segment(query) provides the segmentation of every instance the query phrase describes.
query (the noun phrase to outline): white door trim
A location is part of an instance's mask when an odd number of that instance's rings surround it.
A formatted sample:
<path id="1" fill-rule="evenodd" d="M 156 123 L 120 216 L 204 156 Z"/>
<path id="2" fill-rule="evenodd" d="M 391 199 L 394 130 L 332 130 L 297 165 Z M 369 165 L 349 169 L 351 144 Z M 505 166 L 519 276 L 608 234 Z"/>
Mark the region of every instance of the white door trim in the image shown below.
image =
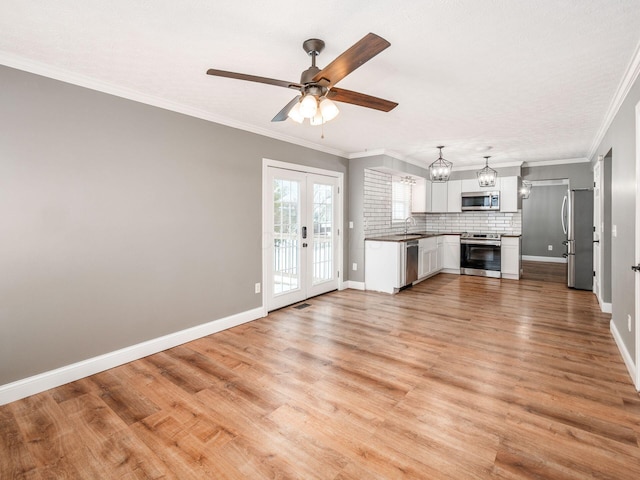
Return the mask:
<path id="1" fill-rule="evenodd" d="M 336 223 L 339 227 L 340 234 L 339 235 L 337 258 L 337 263 L 339 270 L 338 288 L 341 290 L 346 288 L 345 277 L 345 273 L 343 268 L 344 242 L 345 235 L 343 217 L 344 219 L 344 173 L 336 171 L 328 170 L 265 158 L 263 158 L 262 167 L 262 235 L 261 239 L 262 251 L 262 303 L 265 317 L 268 312 L 267 287 L 268 260 L 267 249 L 271 248 L 270 238 L 266 235 L 267 221 L 267 211 L 268 203 L 265 199 L 269 190 L 267 170 L 274 167 L 277 168 L 332 177 L 337 178 L 339 192 L 337 196 L 338 208 Z"/>
<path id="2" fill-rule="evenodd" d="M 640 102 L 636 104 L 635 113 L 636 141 L 636 191 L 635 244 L 635 265 L 640 264 Z M 635 273 L 635 325 L 633 325 L 635 333 L 635 378 L 633 379 L 636 389 L 640 392 L 640 297 L 640 273 Z"/>

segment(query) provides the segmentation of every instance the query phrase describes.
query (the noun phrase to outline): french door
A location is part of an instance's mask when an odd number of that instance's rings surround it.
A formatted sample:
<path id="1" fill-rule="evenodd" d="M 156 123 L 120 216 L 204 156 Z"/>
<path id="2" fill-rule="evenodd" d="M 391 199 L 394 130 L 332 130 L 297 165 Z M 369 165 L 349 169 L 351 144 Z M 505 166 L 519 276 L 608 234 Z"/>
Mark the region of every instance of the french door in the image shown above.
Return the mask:
<path id="1" fill-rule="evenodd" d="M 265 218 L 266 258 L 266 299 L 268 312 L 338 288 L 339 284 L 338 254 L 339 250 L 338 210 L 339 178 L 331 176 L 272 167 L 267 167 L 267 193 Z"/>

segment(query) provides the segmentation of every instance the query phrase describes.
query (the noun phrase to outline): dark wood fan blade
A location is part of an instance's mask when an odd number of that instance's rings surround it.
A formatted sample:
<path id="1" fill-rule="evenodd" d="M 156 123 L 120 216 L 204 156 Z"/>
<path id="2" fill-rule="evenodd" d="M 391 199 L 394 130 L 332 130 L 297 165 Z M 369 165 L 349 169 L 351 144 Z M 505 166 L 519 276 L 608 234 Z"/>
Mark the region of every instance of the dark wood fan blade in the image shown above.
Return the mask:
<path id="1" fill-rule="evenodd" d="M 332 62 L 314 76 L 312 81 L 317 82 L 324 78 L 329 81 L 329 85 L 334 85 L 350 73 L 382 51 L 390 46 L 389 42 L 376 34 L 370 33 L 340 55 Z"/>
<path id="2" fill-rule="evenodd" d="M 277 122 L 286 120 L 288 118 L 288 114 L 291 109 L 298 102 L 302 95 L 298 95 L 289 102 L 271 121 L 273 122 Z"/>
<path id="3" fill-rule="evenodd" d="M 379 98 L 353 91 L 333 87 L 327 94 L 326 97 L 334 101 L 342 102 L 365 107 L 382 111 L 388 112 L 395 108 L 398 104 L 398 103 Z"/>
<path id="4" fill-rule="evenodd" d="M 248 81 L 290 88 L 300 89 L 303 86 L 294 82 L 290 82 L 258 76 L 238 73 L 215 69 L 209 69 L 207 72 L 208 75 L 224 77 Z"/>

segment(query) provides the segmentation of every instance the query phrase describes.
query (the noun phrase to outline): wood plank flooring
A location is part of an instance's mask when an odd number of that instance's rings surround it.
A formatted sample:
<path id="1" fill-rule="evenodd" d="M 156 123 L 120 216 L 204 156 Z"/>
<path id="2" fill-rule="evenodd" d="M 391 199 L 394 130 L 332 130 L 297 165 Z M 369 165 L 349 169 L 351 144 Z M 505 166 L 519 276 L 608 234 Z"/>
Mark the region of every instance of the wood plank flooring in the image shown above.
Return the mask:
<path id="1" fill-rule="evenodd" d="M 313 298 L 306 309 L 285 308 L 258 320 L 1 407 L 0 412 L 0 479 L 80 478 L 85 479 L 474 479 L 640 479 L 640 402 L 609 331 L 609 315 L 600 313 L 592 293 L 566 289 L 563 264 L 526 264 L 524 278 L 519 281 L 441 274 L 394 296 L 349 290 Z"/>

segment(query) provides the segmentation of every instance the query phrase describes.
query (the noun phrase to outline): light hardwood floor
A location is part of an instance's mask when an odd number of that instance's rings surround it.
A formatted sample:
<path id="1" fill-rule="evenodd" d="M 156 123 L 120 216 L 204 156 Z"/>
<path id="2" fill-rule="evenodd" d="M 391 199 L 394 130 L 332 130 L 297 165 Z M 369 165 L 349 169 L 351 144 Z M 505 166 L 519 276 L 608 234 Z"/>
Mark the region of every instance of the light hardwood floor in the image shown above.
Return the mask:
<path id="1" fill-rule="evenodd" d="M 211 479 L 225 478 L 376 479 L 475 479 L 498 478 L 575 479 L 640 479 L 640 402 L 609 331 L 609 315 L 600 313 L 593 294 L 565 288 L 562 264 L 526 264 L 525 277 L 519 281 L 441 274 L 394 296 L 349 290 L 310 299 L 307 309 L 285 308 L 257 321 L 204 338 L 61 387 L 0 407 L 0 479 L 82 478 L 87 479 L 134 478 Z"/>

